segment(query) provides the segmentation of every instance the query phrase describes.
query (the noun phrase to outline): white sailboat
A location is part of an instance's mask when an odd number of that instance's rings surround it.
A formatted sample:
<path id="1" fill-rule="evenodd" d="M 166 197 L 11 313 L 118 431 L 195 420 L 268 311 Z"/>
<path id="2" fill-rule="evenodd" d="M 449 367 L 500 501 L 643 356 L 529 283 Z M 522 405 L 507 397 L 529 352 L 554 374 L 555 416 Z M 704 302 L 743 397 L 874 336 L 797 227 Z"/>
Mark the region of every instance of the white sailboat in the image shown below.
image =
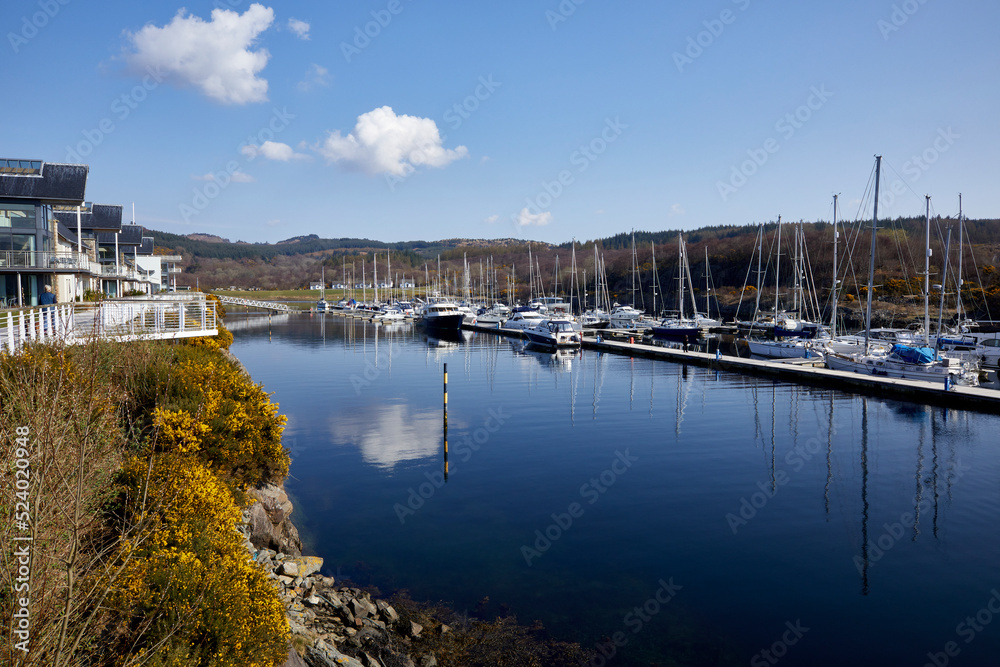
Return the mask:
<path id="1" fill-rule="evenodd" d="M 876 157 L 874 199 L 866 312 L 865 346 L 863 351 L 853 353 L 829 352 L 826 356 L 826 366 L 831 369 L 879 376 L 942 382 L 947 386 L 952 383 L 973 386 L 978 386 L 978 368 L 958 359 L 939 355 L 934 348 L 913 346 L 896 343 L 888 351 L 873 349 L 871 345 L 871 315 L 874 286 L 874 265 L 876 242 L 881 156 Z"/>
<path id="2" fill-rule="evenodd" d="M 325 266 L 321 268 L 321 279 L 320 298 L 316 304 L 315 309 L 317 313 L 325 313 L 329 309 L 329 305 L 325 298 Z"/>

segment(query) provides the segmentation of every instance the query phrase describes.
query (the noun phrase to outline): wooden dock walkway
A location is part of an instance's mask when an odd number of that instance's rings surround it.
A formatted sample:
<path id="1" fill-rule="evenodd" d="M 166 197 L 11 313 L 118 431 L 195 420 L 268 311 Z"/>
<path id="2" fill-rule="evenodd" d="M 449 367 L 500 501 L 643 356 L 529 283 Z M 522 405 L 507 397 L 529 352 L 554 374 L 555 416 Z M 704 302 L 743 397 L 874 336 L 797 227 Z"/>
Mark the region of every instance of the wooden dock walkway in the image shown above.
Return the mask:
<path id="1" fill-rule="evenodd" d="M 676 363 L 698 365 L 717 370 L 751 374 L 770 377 L 778 380 L 921 403 L 1000 414 L 1000 389 L 987 387 L 968 387 L 955 385 L 946 391 L 942 383 L 883 377 L 826 369 L 821 358 L 768 360 L 683 350 L 641 343 L 641 336 L 635 332 L 607 330 L 595 335 L 584 335 L 582 346 L 587 349 L 629 356 L 664 360 Z M 522 338 L 520 330 L 464 325 L 465 329 Z M 991 370 L 991 375 L 996 386 L 996 373 Z"/>

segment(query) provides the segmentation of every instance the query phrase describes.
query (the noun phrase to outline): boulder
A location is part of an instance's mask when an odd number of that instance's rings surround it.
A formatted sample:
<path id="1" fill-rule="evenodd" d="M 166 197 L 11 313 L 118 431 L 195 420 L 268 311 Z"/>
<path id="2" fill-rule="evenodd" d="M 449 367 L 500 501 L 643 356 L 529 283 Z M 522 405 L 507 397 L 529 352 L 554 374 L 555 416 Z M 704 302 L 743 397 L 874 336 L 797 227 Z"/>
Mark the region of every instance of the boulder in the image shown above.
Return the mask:
<path id="1" fill-rule="evenodd" d="M 251 543 L 258 549 L 271 549 L 293 556 L 301 556 L 301 542 L 297 530 L 289 519 L 293 507 L 282 487 L 271 484 L 267 484 L 249 490 L 247 495 L 256 500 L 245 513 L 248 537 Z"/>
<path id="2" fill-rule="evenodd" d="M 382 600 L 378 600 L 376 604 L 379 614 L 387 624 L 393 624 L 399 621 L 399 616 L 392 606 Z"/>
<path id="3" fill-rule="evenodd" d="M 410 621 L 408 631 L 409 636 L 414 637 L 414 638 L 418 637 L 423 629 L 423 626 L 413 621 Z"/>

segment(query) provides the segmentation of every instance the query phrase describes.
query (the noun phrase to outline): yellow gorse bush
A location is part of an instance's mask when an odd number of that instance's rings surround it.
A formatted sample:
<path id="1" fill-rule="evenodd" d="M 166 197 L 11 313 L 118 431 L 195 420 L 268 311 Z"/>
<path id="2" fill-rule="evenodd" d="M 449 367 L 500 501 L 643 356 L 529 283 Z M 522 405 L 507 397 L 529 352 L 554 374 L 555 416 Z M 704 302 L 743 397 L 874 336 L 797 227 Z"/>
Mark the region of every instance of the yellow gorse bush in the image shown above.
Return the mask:
<path id="1" fill-rule="evenodd" d="M 289 632 L 282 602 L 261 569 L 249 559 L 236 528 L 241 513 L 227 485 L 208 466 L 189 453 L 154 454 L 152 470 L 148 461 L 138 457 L 131 459 L 122 470 L 122 484 L 128 498 L 145 498 L 145 507 L 135 507 L 131 521 L 145 520 L 148 526 L 139 542 L 123 545 L 122 559 L 129 561 L 115 603 L 123 609 L 133 609 L 132 631 L 138 631 L 146 624 L 147 645 L 157 645 L 148 665 L 200 665 L 216 667 L 268 667 L 281 661 L 287 651 Z"/>
<path id="2" fill-rule="evenodd" d="M 287 420 L 263 389 L 232 364 L 222 360 L 203 362 L 188 358 L 174 367 L 175 401 L 182 409 L 157 408 L 155 425 L 161 428 L 158 438 L 163 438 L 162 449 L 182 451 L 202 451 L 205 457 L 231 476 L 238 486 L 252 485 L 262 481 L 277 481 L 287 476 L 289 459 L 281 444 L 281 435 Z"/>

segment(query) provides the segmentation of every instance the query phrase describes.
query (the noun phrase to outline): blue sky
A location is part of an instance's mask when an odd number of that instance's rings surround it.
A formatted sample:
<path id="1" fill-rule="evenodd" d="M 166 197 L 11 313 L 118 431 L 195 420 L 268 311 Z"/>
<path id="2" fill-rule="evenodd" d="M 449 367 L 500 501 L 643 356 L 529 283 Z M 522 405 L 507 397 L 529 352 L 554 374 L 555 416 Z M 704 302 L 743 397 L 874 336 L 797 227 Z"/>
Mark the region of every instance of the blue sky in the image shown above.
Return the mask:
<path id="1" fill-rule="evenodd" d="M 301 234 L 366 237 L 389 241 L 459 237 L 518 237 L 554 242 L 589 239 L 627 231 L 754 223 L 763 220 L 830 219 L 832 194 L 841 193 L 842 217 L 854 219 L 877 152 L 885 160 L 883 214 L 922 215 L 924 193 L 940 215 L 957 214 L 960 191 L 969 218 L 1000 216 L 998 91 L 1000 6 L 984 2 L 927 0 L 809 3 L 726 0 L 698 3 L 580 0 L 493 3 L 380 0 L 365 2 L 104 2 L 7 0 L 0 10 L 2 19 L 3 157 L 89 163 L 88 198 L 101 203 L 135 204 L 137 223 L 173 233 L 205 232 L 248 241 L 275 241 Z"/>

